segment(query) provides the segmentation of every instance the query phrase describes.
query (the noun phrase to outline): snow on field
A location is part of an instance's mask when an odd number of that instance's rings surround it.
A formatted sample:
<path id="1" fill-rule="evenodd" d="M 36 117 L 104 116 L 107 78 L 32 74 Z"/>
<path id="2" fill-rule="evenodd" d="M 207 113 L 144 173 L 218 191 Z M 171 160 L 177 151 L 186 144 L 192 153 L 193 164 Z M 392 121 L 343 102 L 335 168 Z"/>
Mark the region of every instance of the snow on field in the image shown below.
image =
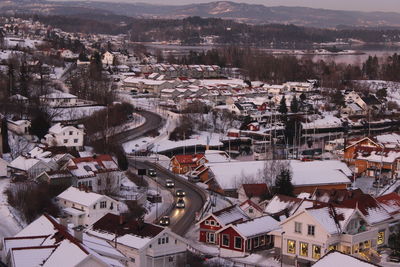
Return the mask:
<path id="1" fill-rule="evenodd" d="M 13 48 L 17 46 L 20 48 L 34 48 L 38 46 L 39 45 L 43 44 L 43 41 L 38 40 L 26 39 L 20 38 L 8 37 L 4 39 L 5 43 L 5 46 L 8 47 Z"/>
<path id="2" fill-rule="evenodd" d="M 10 180 L 11 179 L 5 178 L 0 178 L 0 218 L 1 216 L 0 223 L 0 238 L 13 236 L 21 230 L 21 228 L 10 212 L 6 197 L 4 193 L 4 190 L 9 186 Z"/>
<path id="3" fill-rule="evenodd" d="M 7 50 L 2 50 L 4 51 L 0 51 L 0 61 L 2 60 L 6 60 L 14 55 L 22 55 L 23 53 L 19 51 Z"/>
<path id="4" fill-rule="evenodd" d="M 88 106 L 84 107 L 79 107 L 65 108 L 61 108 L 53 109 L 56 115 L 53 119 L 53 121 L 66 121 L 83 119 L 84 117 L 91 116 L 94 112 L 99 111 L 106 108 L 103 106 Z"/>

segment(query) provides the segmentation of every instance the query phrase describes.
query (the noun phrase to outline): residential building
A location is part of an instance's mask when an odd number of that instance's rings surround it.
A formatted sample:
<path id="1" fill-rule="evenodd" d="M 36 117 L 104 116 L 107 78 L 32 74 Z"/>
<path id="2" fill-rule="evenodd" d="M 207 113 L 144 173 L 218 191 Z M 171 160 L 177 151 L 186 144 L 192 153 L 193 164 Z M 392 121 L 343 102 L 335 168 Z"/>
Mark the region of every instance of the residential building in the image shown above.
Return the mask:
<path id="1" fill-rule="evenodd" d="M 269 233 L 280 228 L 279 222 L 270 216 L 266 215 L 261 217 L 245 221 L 227 225 L 216 232 L 218 236 L 218 245 L 220 249 L 220 255 L 224 257 L 242 257 L 244 256 L 260 250 L 265 250 L 273 247 L 273 237 Z"/>
<path id="2" fill-rule="evenodd" d="M 101 193 L 106 192 L 119 192 L 120 185 L 123 174 L 119 169 L 117 164 L 110 155 L 95 155 L 91 157 L 74 158 L 70 160 L 67 165 L 65 169 L 69 170 L 73 177 L 72 185 L 78 187 L 84 186 L 90 189 L 91 191 Z"/>
<path id="3" fill-rule="evenodd" d="M 107 242 L 94 236 L 90 236 L 83 232 L 83 228 L 79 227 L 73 229 L 67 228 L 67 222 L 62 218 L 58 220 L 46 214 L 41 216 L 19 232 L 16 236 L 3 238 L 2 259 L 9 267 L 38 266 L 50 267 L 55 266 L 76 267 L 92 266 L 107 267 L 111 266 L 116 267 L 121 267 L 126 266 L 127 258 L 120 252 Z"/>
<path id="4" fill-rule="evenodd" d="M 171 158 L 171 167 L 173 172 L 179 174 L 185 174 L 203 165 L 207 162 L 208 162 L 205 157 L 204 154 L 195 154 L 191 155 L 176 155 Z"/>
<path id="5" fill-rule="evenodd" d="M 29 134 L 29 130 L 31 126 L 31 122 L 28 120 L 15 120 L 17 121 L 11 120 L 7 120 L 7 126 L 9 130 L 19 135 L 25 135 Z"/>
<path id="6" fill-rule="evenodd" d="M 59 91 L 56 92 L 40 96 L 39 99 L 42 104 L 44 104 L 48 105 L 52 107 L 67 107 L 76 106 L 78 101 L 78 100 L 77 96 L 68 93 L 64 93 Z"/>
<path id="7" fill-rule="evenodd" d="M 72 148 L 78 150 L 82 150 L 84 143 L 84 136 L 85 134 L 83 125 L 79 125 L 75 126 L 71 125 L 62 125 L 61 123 L 57 123 L 50 128 L 47 135 L 45 135 L 44 143 L 51 147 L 54 146 L 63 146 L 68 148 Z"/>
<path id="8" fill-rule="evenodd" d="M 169 228 L 164 228 L 156 225 L 133 219 L 127 221 L 123 216 L 119 216 L 111 214 L 107 214 L 93 225 L 88 234 L 102 238 L 112 244 L 129 259 L 127 266 L 132 267 L 145 267 L 149 266 L 160 267 L 166 267 L 185 266 L 186 262 L 186 255 L 187 245 L 185 240 L 171 231 Z"/>
<path id="9" fill-rule="evenodd" d="M 246 214 L 248 217 L 252 219 L 263 216 L 263 209 L 258 205 L 249 199 L 245 200 L 247 201 L 242 202 L 239 206 Z"/>
<path id="10" fill-rule="evenodd" d="M 68 216 L 68 220 L 76 226 L 87 226 L 91 225 L 107 214 L 110 213 L 117 215 L 119 215 L 119 202 L 107 196 L 92 192 L 89 191 L 83 187 L 79 188 L 73 187 L 69 187 L 69 188 L 57 196 L 57 203 L 65 214 Z"/>
<path id="11" fill-rule="evenodd" d="M 199 241 L 209 244 L 218 244 L 218 240 L 217 231 L 230 224 L 248 220 L 250 218 L 246 214 L 241 208 L 235 205 L 213 212 L 203 217 L 197 224 L 199 227 Z"/>
<path id="12" fill-rule="evenodd" d="M 374 264 L 365 260 L 334 250 L 332 250 L 326 254 L 314 264 L 313 263 L 313 267 L 322 267 L 339 265 L 344 266 L 370 267 L 378 267 L 381 265 Z"/>

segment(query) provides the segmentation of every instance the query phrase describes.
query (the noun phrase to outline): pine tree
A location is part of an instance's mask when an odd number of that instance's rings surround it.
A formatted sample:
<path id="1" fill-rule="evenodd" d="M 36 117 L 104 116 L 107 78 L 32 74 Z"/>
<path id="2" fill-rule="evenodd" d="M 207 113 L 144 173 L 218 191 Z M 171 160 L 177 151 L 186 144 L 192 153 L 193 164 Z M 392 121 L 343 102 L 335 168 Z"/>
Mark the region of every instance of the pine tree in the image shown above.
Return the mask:
<path id="1" fill-rule="evenodd" d="M 295 94 L 291 102 L 290 107 L 292 113 L 296 113 L 300 110 L 299 109 L 297 98 Z"/>
<path id="2" fill-rule="evenodd" d="M 275 193 L 278 194 L 289 196 L 294 196 L 294 189 L 293 185 L 291 181 L 292 180 L 292 176 L 289 169 L 283 168 L 276 178 L 275 183 Z"/>
<path id="3" fill-rule="evenodd" d="M 288 111 L 288 109 L 286 105 L 286 99 L 284 94 L 283 97 L 281 99 L 279 108 L 279 112 L 283 114 L 286 114 Z"/>

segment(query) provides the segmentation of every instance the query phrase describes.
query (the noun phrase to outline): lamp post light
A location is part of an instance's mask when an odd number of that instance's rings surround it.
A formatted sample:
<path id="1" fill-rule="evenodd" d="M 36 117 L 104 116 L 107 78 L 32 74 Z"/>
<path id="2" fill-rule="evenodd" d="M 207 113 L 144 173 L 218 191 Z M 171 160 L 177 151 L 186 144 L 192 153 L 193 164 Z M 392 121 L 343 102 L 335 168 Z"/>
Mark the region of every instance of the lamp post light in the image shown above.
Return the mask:
<path id="1" fill-rule="evenodd" d="M 281 250 L 280 255 L 281 253 L 280 257 L 281 255 L 281 267 L 283 267 L 283 237 L 285 233 L 285 231 L 282 231 L 281 236 Z"/>

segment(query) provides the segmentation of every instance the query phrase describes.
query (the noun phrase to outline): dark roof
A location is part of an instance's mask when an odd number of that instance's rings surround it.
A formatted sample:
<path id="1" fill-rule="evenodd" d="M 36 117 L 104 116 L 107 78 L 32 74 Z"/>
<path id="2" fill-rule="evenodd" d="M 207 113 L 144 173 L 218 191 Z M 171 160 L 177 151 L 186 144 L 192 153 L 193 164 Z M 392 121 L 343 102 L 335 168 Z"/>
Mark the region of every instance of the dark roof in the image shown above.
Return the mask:
<path id="1" fill-rule="evenodd" d="M 382 103 L 373 95 L 367 95 L 369 96 L 362 97 L 362 100 L 368 105 L 379 105 Z"/>
<path id="2" fill-rule="evenodd" d="M 261 197 L 268 193 L 269 192 L 268 187 L 265 183 L 261 183 L 259 184 L 243 184 L 243 188 L 247 197 L 249 198 L 254 197 Z"/>
<path id="3" fill-rule="evenodd" d="M 108 213 L 99 220 L 93 225 L 93 229 L 103 231 L 120 236 L 127 234 L 130 234 L 142 237 L 154 237 L 164 230 L 164 228 L 156 225 L 138 221 L 139 220 L 134 220 L 124 221 L 121 216 Z"/>
<path id="4" fill-rule="evenodd" d="M 349 199 L 340 203 L 345 207 L 354 208 L 358 208 L 361 213 L 366 216 L 370 215 L 369 214 L 369 209 L 381 210 L 385 212 L 387 211 L 384 209 L 375 198 L 368 194 L 362 194 L 352 199 Z"/>
<path id="5" fill-rule="evenodd" d="M 321 189 L 317 188 L 314 192 L 313 195 L 313 199 L 324 202 L 329 203 L 334 203 L 339 204 L 349 199 L 355 198 L 364 193 L 359 189 L 352 190 L 344 189 Z M 328 200 L 325 200 L 326 197 L 328 197 Z"/>

